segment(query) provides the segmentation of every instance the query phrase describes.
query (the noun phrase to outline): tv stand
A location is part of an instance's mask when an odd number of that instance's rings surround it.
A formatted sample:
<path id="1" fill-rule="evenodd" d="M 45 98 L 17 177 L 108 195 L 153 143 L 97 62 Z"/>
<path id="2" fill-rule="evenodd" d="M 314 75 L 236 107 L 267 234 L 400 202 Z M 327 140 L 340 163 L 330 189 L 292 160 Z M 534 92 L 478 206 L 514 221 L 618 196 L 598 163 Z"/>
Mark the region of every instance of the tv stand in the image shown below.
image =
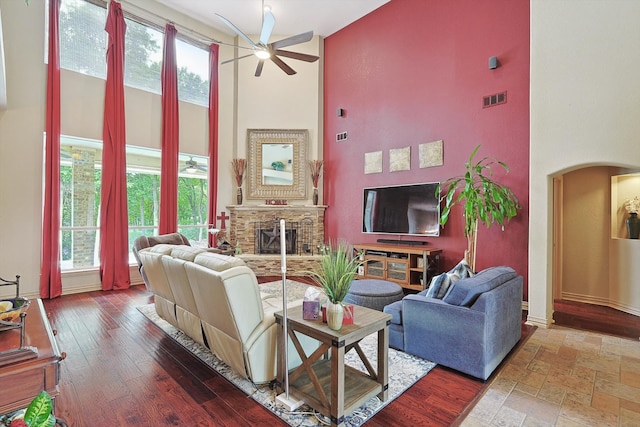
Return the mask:
<path id="1" fill-rule="evenodd" d="M 401 240 L 399 239 L 377 239 L 377 242 L 383 244 L 404 245 L 416 246 L 420 246 L 427 245 L 426 241 Z"/>
<path id="2" fill-rule="evenodd" d="M 358 279 L 377 279 L 390 281 L 398 284 L 405 289 L 417 291 L 423 290 L 433 276 L 439 273 L 440 249 L 428 248 L 424 246 L 398 245 L 374 243 L 353 244 L 354 249 L 362 254 L 364 263 L 358 273 Z"/>

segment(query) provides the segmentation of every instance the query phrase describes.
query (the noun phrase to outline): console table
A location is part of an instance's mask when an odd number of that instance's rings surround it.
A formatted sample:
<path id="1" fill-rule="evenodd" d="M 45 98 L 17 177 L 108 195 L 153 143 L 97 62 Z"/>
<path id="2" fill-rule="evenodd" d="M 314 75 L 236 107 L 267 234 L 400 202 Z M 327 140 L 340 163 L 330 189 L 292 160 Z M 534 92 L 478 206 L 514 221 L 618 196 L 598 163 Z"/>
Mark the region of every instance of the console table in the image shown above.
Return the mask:
<path id="1" fill-rule="evenodd" d="M 36 354 L 32 357 L 0 365 L 0 414 L 7 413 L 27 407 L 32 400 L 43 390 L 47 391 L 54 400 L 59 394 L 59 363 L 66 355 L 59 350 L 52 331 L 41 300 L 34 300 L 27 311 L 25 322 L 25 345 L 36 349 Z M 10 351 L 20 346 L 19 330 L 0 331 L 0 352 Z"/>
<path id="2" fill-rule="evenodd" d="M 422 291 L 429 282 L 430 278 L 439 273 L 439 260 L 442 250 L 423 246 L 398 245 L 369 243 L 371 244 L 353 244 L 354 249 L 362 253 L 364 264 L 361 268 L 357 277 L 361 279 L 377 279 L 391 281 L 397 283 L 403 288 L 418 291 Z"/>
<path id="3" fill-rule="evenodd" d="M 300 366 L 290 370 L 289 377 L 290 393 L 331 419 L 331 425 L 343 425 L 345 416 L 351 413 L 376 394 L 381 401 L 386 401 L 388 397 L 388 347 L 390 315 L 364 307 L 354 305 L 354 324 L 344 326 L 338 331 L 333 330 L 320 320 L 303 320 L 302 307 L 294 307 L 287 310 L 288 333 L 302 361 Z M 275 314 L 277 323 L 278 363 L 277 377 L 280 387 L 284 386 L 284 348 L 282 311 Z M 377 369 L 374 369 L 359 345 L 360 341 L 367 336 L 377 332 L 378 341 L 377 354 Z M 310 355 L 305 354 L 295 334 L 300 333 L 320 341 L 320 347 Z M 368 372 L 368 374 L 344 364 L 344 355 L 352 349 L 356 350 Z M 323 357 L 329 353 L 329 358 Z"/>

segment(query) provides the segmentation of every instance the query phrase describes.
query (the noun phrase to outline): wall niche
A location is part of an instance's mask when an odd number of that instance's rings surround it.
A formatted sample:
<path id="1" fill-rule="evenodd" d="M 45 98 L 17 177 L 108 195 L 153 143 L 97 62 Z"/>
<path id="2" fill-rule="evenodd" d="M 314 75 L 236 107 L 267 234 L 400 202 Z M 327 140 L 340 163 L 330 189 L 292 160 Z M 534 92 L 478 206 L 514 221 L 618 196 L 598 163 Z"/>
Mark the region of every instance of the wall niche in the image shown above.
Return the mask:
<path id="1" fill-rule="evenodd" d="M 625 200 L 633 198 L 637 196 L 640 197 L 640 172 L 635 172 L 611 176 L 611 237 L 615 239 L 627 239 L 628 235 L 626 225 L 626 220 L 629 215 L 624 205 Z"/>

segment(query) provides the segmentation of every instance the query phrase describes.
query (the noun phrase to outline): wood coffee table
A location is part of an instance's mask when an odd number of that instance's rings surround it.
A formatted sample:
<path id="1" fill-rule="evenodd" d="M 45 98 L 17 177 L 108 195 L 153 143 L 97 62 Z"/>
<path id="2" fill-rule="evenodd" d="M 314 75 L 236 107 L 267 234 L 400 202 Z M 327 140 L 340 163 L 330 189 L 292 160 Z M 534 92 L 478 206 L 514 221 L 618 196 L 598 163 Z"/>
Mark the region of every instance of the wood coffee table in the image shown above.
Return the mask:
<path id="1" fill-rule="evenodd" d="M 354 306 L 354 325 L 345 325 L 338 331 L 333 330 L 320 320 L 303 320 L 301 306 L 287 309 L 288 325 L 288 334 L 302 361 L 300 366 L 289 371 L 289 393 L 330 418 L 332 426 L 344 424 L 344 418 L 376 394 L 383 402 L 388 399 L 388 347 L 390 315 L 382 312 L 359 306 Z M 277 378 L 280 388 L 284 388 L 284 350 L 282 311 L 275 314 L 278 325 L 277 339 L 278 347 L 278 363 Z M 359 345 L 362 339 L 376 331 L 378 336 L 377 357 L 377 369 L 374 369 Z M 310 355 L 306 355 L 297 338 L 296 333 L 302 334 L 320 341 L 320 347 Z M 351 348 L 356 351 L 366 368 L 368 374 L 344 364 L 344 356 Z"/>

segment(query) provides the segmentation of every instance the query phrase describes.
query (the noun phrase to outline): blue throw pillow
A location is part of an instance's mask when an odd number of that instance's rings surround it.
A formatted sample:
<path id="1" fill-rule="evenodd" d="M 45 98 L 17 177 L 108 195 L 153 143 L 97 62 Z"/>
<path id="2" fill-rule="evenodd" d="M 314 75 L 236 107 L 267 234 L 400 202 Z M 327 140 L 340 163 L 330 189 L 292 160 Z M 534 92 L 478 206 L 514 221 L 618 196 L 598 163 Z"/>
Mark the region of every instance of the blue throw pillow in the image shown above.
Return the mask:
<path id="1" fill-rule="evenodd" d="M 449 272 L 441 274 L 432 278 L 430 286 L 426 294 L 427 297 L 437 298 L 440 299 L 444 298 L 453 283 L 460 279 L 470 277 L 474 274 L 466 261 L 462 260 L 452 269 Z"/>
<path id="2" fill-rule="evenodd" d="M 472 277 L 462 280 L 457 281 L 448 294 L 443 299 L 447 304 L 470 307 L 481 294 L 490 290 L 516 277 L 516 272 L 510 267 L 501 266 L 488 268 Z"/>

